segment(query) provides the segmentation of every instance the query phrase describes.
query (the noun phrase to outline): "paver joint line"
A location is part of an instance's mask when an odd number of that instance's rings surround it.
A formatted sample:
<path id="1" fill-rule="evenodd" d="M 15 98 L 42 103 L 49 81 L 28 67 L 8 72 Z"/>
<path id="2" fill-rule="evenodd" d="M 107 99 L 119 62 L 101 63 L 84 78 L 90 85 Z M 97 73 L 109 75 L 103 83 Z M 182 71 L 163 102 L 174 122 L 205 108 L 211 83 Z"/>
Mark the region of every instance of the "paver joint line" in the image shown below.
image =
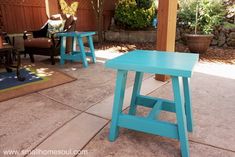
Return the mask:
<path id="1" fill-rule="evenodd" d="M 210 144 L 205 143 L 196 141 L 194 140 L 189 139 L 189 141 L 195 143 L 207 146 L 212 147 L 218 149 L 227 151 L 235 153 L 235 151 L 233 150 L 228 149 L 220 147 L 215 146 Z"/>

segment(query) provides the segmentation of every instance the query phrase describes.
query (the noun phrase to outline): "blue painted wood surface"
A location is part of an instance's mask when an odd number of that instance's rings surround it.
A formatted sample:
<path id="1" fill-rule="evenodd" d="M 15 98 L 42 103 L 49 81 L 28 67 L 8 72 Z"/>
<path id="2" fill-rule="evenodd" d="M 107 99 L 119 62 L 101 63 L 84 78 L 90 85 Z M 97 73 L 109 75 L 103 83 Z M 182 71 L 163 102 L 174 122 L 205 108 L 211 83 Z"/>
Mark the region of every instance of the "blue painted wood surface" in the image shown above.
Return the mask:
<path id="1" fill-rule="evenodd" d="M 178 136 L 178 134 L 177 125 L 169 122 L 154 120 L 136 116 L 120 114 L 118 120 L 118 126 L 143 132 L 153 134 L 176 139 L 180 138 Z"/>
<path id="2" fill-rule="evenodd" d="M 137 50 L 130 52 L 111 60 L 108 60 L 105 65 L 109 68 L 119 69 L 131 71 L 137 71 L 139 72 L 163 74 L 174 76 L 178 76 L 191 77 L 193 68 L 194 68 L 195 63 L 197 63 L 199 58 L 199 54 L 185 53 L 169 53 L 157 51 L 143 50 Z"/>
<path id="3" fill-rule="evenodd" d="M 198 60 L 198 54 L 180 53 L 169 53 L 156 51 L 136 50 L 137 51 L 130 52 L 119 57 L 113 59 L 106 62 L 106 67 L 112 68 L 118 70 L 117 75 L 116 85 L 113 109 L 110 133 L 109 137 L 110 141 L 114 141 L 118 136 L 119 127 L 122 127 L 135 130 L 171 138 L 179 139 L 180 143 L 181 153 L 183 157 L 190 157 L 189 149 L 188 134 L 187 136 L 188 131 L 192 132 L 193 128 L 193 121 L 191 104 L 191 100 L 189 79 L 192 75 L 194 67 Z M 140 94 L 140 91 L 142 83 L 143 73 L 154 73 L 171 75 L 174 95 L 174 101 L 160 98 L 156 98 L 148 96 L 144 96 Z M 128 115 L 123 114 L 122 111 L 123 102 L 127 75 L 128 71 L 135 71 L 136 73 L 132 96 L 129 113 Z M 176 113 L 177 122 L 176 124 L 158 120 L 158 116 L 162 110 Z M 148 107 L 152 109 L 147 117 L 140 117 L 135 115 L 136 111 L 137 105 Z"/>
<path id="4" fill-rule="evenodd" d="M 157 101 L 153 107 L 153 108 L 150 112 L 148 116 L 149 119 L 153 119 L 158 118 L 159 114 L 160 114 L 163 102 L 160 100 L 158 101 Z"/>
<path id="5" fill-rule="evenodd" d="M 133 89 L 131 101 L 129 113 L 131 115 L 135 115 L 136 113 L 136 109 L 137 105 L 136 100 L 137 96 L 140 95 L 140 91 L 143 77 L 143 73 L 139 72 L 136 72 L 135 80 Z"/>
<path id="6" fill-rule="evenodd" d="M 76 32 L 71 32 L 57 33 L 58 38 L 59 37 L 63 37 L 61 36 L 66 37 L 85 37 L 95 35 L 95 32 L 82 32 L 74 31 Z"/>
<path id="7" fill-rule="evenodd" d="M 187 131 L 187 127 L 185 111 L 185 107 L 184 103 L 181 102 L 183 101 L 182 94 L 183 94 L 182 89 L 182 79 L 179 78 L 179 77 L 173 76 L 175 77 L 172 77 L 173 90 L 174 94 L 174 99 L 176 106 L 175 104 L 176 110 L 176 115 L 178 127 L 178 129 L 180 144 L 182 157 L 189 157 L 189 145 Z"/>
<path id="8" fill-rule="evenodd" d="M 57 36 L 62 38 L 61 39 L 60 56 L 61 57 L 60 62 L 61 65 L 63 65 L 65 61 L 65 60 L 78 61 L 82 61 L 84 67 L 88 67 L 88 63 L 86 59 L 88 56 L 92 58 L 93 63 L 97 62 L 96 61 L 95 52 L 92 36 L 96 33 L 94 32 L 66 32 L 64 33 L 58 33 Z M 66 38 L 68 37 L 72 37 L 72 52 L 66 53 L 65 54 L 66 48 Z M 88 52 L 85 51 L 84 44 L 82 38 L 85 37 L 86 37 L 89 45 L 90 51 Z M 79 52 L 76 48 L 77 42 L 80 49 L 80 51 Z"/>
<path id="9" fill-rule="evenodd" d="M 114 141 L 117 137 L 119 133 L 118 119 L 121 112 L 122 112 L 122 108 L 123 104 L 125 91 L 126 85 L 127 75 L 127 71 L 118 70 L 117 74 L 116 85 L 115 91 L 114 102 L 112 116 L 112 120 L 110 130 L 110 138 L 109 136 L 110 141 Z"/>
<path id="10" fill-rule="evenodd" d="M 191 100 L 190 87 L 189 78 L 185 78 L 184 76 L 183 80 L 184 96 L 185 104 L 185 108 L 187 119 L 187 128 L 189 132 L 192 132 L 193 130 L 193 120 L 192 109 Z"/>

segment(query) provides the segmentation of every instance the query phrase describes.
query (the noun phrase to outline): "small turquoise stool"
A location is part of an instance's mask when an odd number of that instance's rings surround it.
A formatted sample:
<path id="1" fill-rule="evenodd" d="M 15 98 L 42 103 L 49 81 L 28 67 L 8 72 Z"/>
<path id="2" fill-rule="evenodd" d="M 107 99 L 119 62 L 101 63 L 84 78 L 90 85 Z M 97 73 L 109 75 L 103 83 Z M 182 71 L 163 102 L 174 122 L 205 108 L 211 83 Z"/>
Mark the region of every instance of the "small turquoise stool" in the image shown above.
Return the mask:
<path id="1" fill-rule="evenodd" d="M 180 141 L 181 153 L 183 157 L 190 157 L 189 152 L 188 131 L 193 132 L 193 124 L 190 91 L 190 86 L 189 79 L 192 75 L 193 69 L 199 58 L 199 54 L 185 53 L 170 53 L 157 51 L 135 50 L 135 51 L 128 53 L 116 58 L 109 60 L 104 64 L 109 68 L 117 69 L 117 76 L 112 117 L 109 140 L 114 142 L 118 136 L 120 127 L 131 129 L 138 131 L 167 137 L 177 139 Z M 140 93 L 143 75 L 144 73 L 148 73 L 170 75 L 172 79 L 173 90 L 174 94 L 174 101 L 142 95 Z M 128 71 L 132 71 L 136 72 L 135 79 L 131 101 L 129 113 L 127 114 L 122 113 L 123 104 L 127 75 Z M 176 112 L 177 124 L 164 121 L 158 120 L 159 113 L 162 111 Z M 137 105 L 148 107 L 152 109 L 147 117 L 143 117 L 135 116 Z"/>
<path id="2" fill-rule="evenodd" d="M 58 33 L 57 36 L 61 37 L 60 57 L 60 64 L 63 65 L 65 60 L 80 61 L 82 61 L 83 65 L 85 68 L 88 67 L 88 63 L 86 59 L 87 56 L 91 57 L 94 64 L 96 61 L 96 59 L 94 49 L 93 41 L 92 36 L 96 33 L 94 32 L 66 32 L 64 33 Z M 67 54 L 65 53 L 66 49 L 66 38 L 68 37 L 72 37 L 72 52 L 71 52 Z M 91 52 L 86 52 L 84 46 L 84 44 L 82 38 L 85 37 L 86 37 L 89 45 L 90 51 Z M 76 40 L 78 43 L 78 45 L 80 49 L 80 51 L 76 50 Z"/>

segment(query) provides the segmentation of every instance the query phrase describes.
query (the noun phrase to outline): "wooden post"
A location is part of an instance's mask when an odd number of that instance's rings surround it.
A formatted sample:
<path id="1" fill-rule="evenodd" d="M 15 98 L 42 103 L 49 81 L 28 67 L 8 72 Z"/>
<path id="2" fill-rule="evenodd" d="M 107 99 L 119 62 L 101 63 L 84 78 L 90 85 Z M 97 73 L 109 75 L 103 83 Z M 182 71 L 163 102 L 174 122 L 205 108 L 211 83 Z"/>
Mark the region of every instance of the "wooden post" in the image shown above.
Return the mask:
<path id="1" fill-rule="evenodd" d="M 177 5 L 178 0 L 159 0 L 158 14 L 158 18 L 157 37 L 157 43 L 156 50 L 163 51 L 169 51 L 174 52 L 175 50 L 175 41 L 176 31 L 177 11 Z M 155 75 L 156 80 L 165 81 L 170 78 L 168 77 L 170 76 L 160 75 Z"/>

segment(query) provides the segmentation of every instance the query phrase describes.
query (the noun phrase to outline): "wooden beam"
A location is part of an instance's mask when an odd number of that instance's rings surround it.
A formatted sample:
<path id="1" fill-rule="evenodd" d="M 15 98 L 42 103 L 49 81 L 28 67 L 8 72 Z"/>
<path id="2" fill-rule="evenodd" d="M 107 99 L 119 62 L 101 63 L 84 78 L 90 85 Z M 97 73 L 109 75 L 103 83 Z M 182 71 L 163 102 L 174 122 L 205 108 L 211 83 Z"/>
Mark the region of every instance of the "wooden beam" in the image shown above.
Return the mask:
<path id="1" fill-rule="evenodd" d="M 158 15 L 158 19 L 157 38 L 156 50 L 163 51 L 169 51 L 174 52 L 175 50 L 175 42 L 176 30 L 177 12 L 177 8 L 178 0 L 159 0 Z M 165 81 L 170 78 L 168 77 L 170 76 L 160 75 L 156 75 L 156 79 L 161 81 Z"/>

